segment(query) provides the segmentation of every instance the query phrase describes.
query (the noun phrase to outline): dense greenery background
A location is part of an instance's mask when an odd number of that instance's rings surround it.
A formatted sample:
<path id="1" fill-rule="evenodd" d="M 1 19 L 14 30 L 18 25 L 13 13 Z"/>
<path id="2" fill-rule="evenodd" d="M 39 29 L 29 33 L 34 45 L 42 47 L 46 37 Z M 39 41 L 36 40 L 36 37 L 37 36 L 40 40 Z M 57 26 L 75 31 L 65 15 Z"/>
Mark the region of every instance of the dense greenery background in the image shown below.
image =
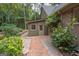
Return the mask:
<path id="1" fill-rule="evenodd" d="M 7 4 L 0 4 L 0 25 L 3 23 L 11 23 L 12 25 L 12 23 L 22 28 L 26 27 L 25 26 L 25 22 L 27 22 L 27 20 L 34 20 L 38 18 L 39 16 L 39 14 L 32 9 L 32 6 L 34 5 L 30 4 L 21 4 L 17 3 L 19 4 L 12 3 L 14 4 L 7 3 L 9 4 L 5 3 Z"/>

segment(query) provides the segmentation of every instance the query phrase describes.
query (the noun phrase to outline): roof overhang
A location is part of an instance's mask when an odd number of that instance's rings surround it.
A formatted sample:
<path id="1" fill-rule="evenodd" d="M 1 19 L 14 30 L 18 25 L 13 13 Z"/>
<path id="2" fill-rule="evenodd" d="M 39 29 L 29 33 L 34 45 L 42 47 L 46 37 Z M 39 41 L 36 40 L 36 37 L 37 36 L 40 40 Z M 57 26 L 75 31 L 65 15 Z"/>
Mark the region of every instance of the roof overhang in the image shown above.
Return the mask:
<path id="1" fill-rule="evenodd" d="M 63 12 L 67 11 L 71 9 L 71 10 L 76 7 L 79 7 L 79 4 L 77 3 L 71 3 L 65 6 L 59 10 L 60 13 Z"/>
<path id="2" fill-rule="evenodd" d="M 33 20 L 26 22 L 29 24 L 33 23 L 44 22 L 45 20 L 46 19 L 42 19 L 38 20 Z"/>
<path id="3" fill-rule="evenodd" d="M 52 14 L 53 14 L 60 11 L 61 10 L 66 6 L 70 4 L 68 3 L 62 3 L 58 6 L 54 7 Z"/>

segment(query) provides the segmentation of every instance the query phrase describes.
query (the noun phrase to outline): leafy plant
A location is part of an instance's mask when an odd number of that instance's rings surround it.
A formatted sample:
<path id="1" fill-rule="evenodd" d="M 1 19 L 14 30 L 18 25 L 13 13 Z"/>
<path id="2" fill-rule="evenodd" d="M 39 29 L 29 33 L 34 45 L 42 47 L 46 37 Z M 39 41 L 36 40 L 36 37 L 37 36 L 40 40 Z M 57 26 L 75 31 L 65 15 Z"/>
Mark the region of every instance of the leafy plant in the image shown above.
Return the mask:
<path id="1" fill-rule="evenodd" d="M 62 26 L 58 26 L 57 29 L 56 27 L 52 34 L 52 41 L 55 46 L 56 47 L 60 50 L 63 51 L 70 52 L 74 51 L 75 47 L 75 46 L 73 42 L 77 39 L 75 35 L 71 32 L 71 28 L 72 29 L 75 22 L 75 18 L 73 18 L 73 19 L 69 24 L 68 26 L 64 28 Z"/>
<path id="2" fill-rule="evenodd" d="M 50 16 L 48 16 L 46 23 L 46 24 L 50 29 L 58 26 L 58 25 L 60 21 L 60 17 L 58 13 L 56 11 L 56 13 Z"/>
<path id="3" fill-rule="evenodd" d="M 11 24 L 3 23 L 0 28 L 0 30 L 1 30 L 6 34 L 4 35 L 10 36 L 14 35 L 18 35 L 18 33 L 23 29 L 21 29 L 17 27 L 15 26 L 17 25 Z"/>
<path id="4" fill-rule="evenodd" d="M 0 4 L 0 26 L 2 23 L 12 23 L 18 25 L 18 27 L 20 27 L 24 29 L 24 26 L 25 28 L 28 27 L 26 26 L 27 25 L 27 20 L 34 20 L 36 18 L 36 19 L 39 18 L 39 13 L 36 13 L 35 10 L 32 9 L 32 6 L 33 4 L 28 3 L 26 4 L 26 3 L 22 3 L 21 5 L 20 3 L 17 4 L 17 3 L 15 4 L 15 3 L 8 3 L 8 4 L 6 3 L 4 4 L 2 3 Z M 22 21 L 20 21 L 20 18 Z M 18 24 L 19 24 L 19 25 Z"/>
<path id="5" fill-rule="evenodd" d="M 22 47 L 23 49 L 22 43 L 22 39 L 21 41 L 20 37 L 14 36 L 10 37 L 7 37 L 0 41 L 0 53 L 5 55 L 14 56 L 22 55 Z"/>

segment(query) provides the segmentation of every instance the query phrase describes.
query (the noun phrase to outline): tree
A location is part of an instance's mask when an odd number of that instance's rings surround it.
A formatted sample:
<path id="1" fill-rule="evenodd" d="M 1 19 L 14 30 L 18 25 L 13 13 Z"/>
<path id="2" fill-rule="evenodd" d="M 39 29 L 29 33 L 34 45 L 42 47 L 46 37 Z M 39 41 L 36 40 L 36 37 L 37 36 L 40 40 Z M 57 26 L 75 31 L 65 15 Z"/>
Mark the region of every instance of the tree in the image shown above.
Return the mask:
<path id="1" fill-rule="evenodd" d="M 26 25 L 27 20 L 35 20 L 35 16 L 37 20 L 38 16 L 39 18 L 39 14 L 32 9 L 32 5 L 34 4 L 29 4 L 27 3 L 25 7 L 24 4 L 19 4 L 11 3 L 13 4 L 10 3 L 6 4 L 8 3 L 4 4 L 0 4 L 0 22 L 3 23 L 12 23 L 18 25 L 19 24 L 18 21 L 23 20 L 25 21 L 20 23 L 22 24 L 26 24 L 23 26 L 25 26 L 25 29 L 27 24 Z"/>

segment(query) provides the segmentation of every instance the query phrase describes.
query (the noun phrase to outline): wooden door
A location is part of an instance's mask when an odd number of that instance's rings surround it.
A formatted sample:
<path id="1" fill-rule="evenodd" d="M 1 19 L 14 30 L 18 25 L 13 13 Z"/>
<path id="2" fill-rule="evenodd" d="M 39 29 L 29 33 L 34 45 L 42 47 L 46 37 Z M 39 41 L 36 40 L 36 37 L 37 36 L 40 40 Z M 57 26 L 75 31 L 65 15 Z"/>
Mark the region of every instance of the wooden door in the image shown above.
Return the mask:
<path id="1" fill-rule="evenodd" d="M 39 31 L 39 35 L 44 35 L 44 26 L 43 25 L 39 25 L 38 27 Z"/>

